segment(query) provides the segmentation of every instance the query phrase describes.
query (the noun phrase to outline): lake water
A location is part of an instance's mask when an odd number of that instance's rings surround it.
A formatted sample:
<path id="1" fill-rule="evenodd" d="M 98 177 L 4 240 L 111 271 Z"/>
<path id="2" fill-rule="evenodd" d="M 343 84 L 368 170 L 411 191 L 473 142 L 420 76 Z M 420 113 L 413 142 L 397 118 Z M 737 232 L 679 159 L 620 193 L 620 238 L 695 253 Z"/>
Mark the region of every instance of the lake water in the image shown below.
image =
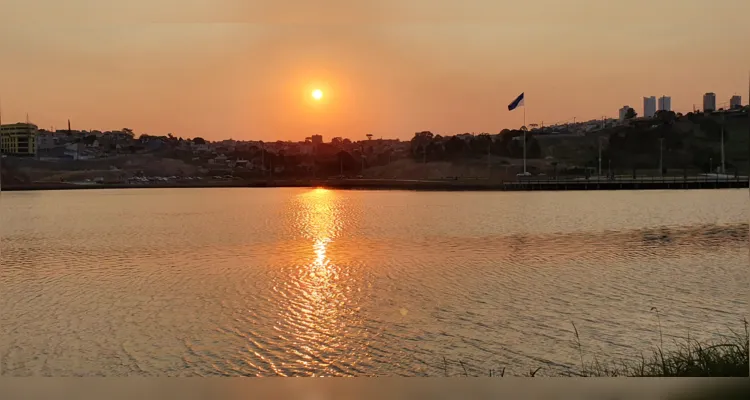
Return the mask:
<path id="1" fill-rule="evenodd" d="M 460 374 L 487 375 L 490 369 L 518 375 L 543 366 L 538 375 L 572 374 L 579 370 L 580 358 L 572 324 L 576 325 L 586 361 L 631 359 L 659 344 L 659 320 L 667 347 L 680 336 L 710 340 L 730 328 L 741 331 L 748 308 L 748 219 L 750 208 L 747 190 L 490 193 L 484 192 L 333 191 L 321 189 L 148 189 L 41 192 L 5 192 L 0 195 L 1 270 L 0 282 L 0 374 L 8 376 L 308 376 L 312 375 L 409 376 Z"/>

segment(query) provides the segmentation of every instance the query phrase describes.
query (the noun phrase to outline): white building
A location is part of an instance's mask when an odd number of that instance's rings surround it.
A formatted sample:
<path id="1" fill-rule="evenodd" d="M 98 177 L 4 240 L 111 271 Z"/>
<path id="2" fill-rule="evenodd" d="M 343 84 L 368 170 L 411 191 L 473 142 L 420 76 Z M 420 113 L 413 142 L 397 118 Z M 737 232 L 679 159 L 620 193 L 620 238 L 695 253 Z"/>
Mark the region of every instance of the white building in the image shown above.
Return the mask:
<path id="1" fill-rule="evenodd" d="M 37 136 L 37 148 L 40 150 L 48 150 L 54 148 L 56 144 L 55 138 L 51 132 L 39 132 Z"/>
<path id="2" fill-rule="evenodd" d="M 742 106 L 742 101 L 741 96 L 737 95 L 735 95 L 731 97 L 730 102 L 730 109 L 734 109 L 741 108 Z"/>
<path id="3" fill-rule="evenodd" d="M 197 144 L 193 142 L 190 142 L 190 146 L 193 152 L 206 152 L 210 151 L 209 145 L 206 143 Z"/>
<path id="4" fill-rule="evenodd" d="M 657 107 L 657 101 L 655 96 L 649 97 L 643 97 L 643 117 L 648 118 L 652 117 L 655 115 Z"/>
<path id="5" fill-rule="evenodd" d="M 710 92 L 703 95 L 703 110 L 704 112 L 708 112 L 715 111 L 716 109 L 716 97 L 715 93 Z"/>
<path id="6" fill-rule="evenodd" d="M 669 96 L 661 96 L 658 100 L 658 110 L 661 111 L 672 111 L 671 104 L 671 97 Z"/>
<path id="7" fill-rule="evenodd" d="M 631 107 L 627 105 L 624 105 L 619 111 L 619 121 L 624 121 L 626 117 L 627 112 Z"/>

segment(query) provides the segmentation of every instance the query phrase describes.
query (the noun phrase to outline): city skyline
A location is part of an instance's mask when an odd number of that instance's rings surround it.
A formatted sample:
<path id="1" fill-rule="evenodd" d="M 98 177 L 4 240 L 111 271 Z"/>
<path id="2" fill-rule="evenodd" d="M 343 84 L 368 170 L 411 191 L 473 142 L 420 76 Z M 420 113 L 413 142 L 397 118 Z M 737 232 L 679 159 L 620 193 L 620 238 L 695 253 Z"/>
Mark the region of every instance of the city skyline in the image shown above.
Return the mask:
<path id="1" fill-rule="evenodd" d="M 438 133 L 493 132 L 522 125 L 522 115 L 507 112 L 506 106 L 518 93 L 526 92 L 527 123 L 553 123 L 613 116 L 622 104 L 636 104 L 648 93 L 671 95 L 671 110 L 684 113 L 701 106 L 704 93 L 716 93 L 718 107 L 736 94 L 746 98 L 750 55 L 735 50 L 744 46 L 747 28 L 740 16 L 750 12 L 750 3 L 738 0 L 727 0 L 706 19 L 703 1 L 632 1 L 630 9 L 649 9 L 647 13 L 629 13 L 618 6 L 581 0 L 564 4 L 549 0 L 524 5 L 505 1 L 452 1 L 399 3 L 390 1 L 361 5 L 332 0 L 321 2 L 251 2 L 250 6 L 231 1 L 162 2 L 147 9 L 145 1 L 119 2 L 93 9 L 83 0 L 67 2 L 64 7 L 54 2 L 9 0 L 0 25 L 0 53 L 7 62 L 0 63 L 0 92 L 4 123 L 25 121 L 27 113 L 39 127 L 62 127 L 70 117 L 76 129 L 114 130 L 128 127 L 139 133 L 164 134 L 218 140 L 231 137 L 238 140 L 301 140 L 313 134 L 357 138 L 371 132 L 376 137 L 409 139 L 415 131 L 429 130 Z M 318 88 L 326 95 L 318 102 L 311 101 L 310 93 Z M 648 43 L 630 48 L 616 43 Z"/>
<path id="2" fill-rule="evenodd" d="M 743 96 L 734 94 L 727 102 L 719 102 L 718 97 L 714 92 L 705 92 L 702 98 L 702 104 L 693 103 L 693 110 L 674 110 L 671 105 L 671 96 L 662 95 L 658 96 L 642 96 L 643 103 L 640 116 L 636 113 L 636 118 L 652 118 L 660 111 L 670 111 L 676 113 L 707 110 L 712 111 L 729 110 L 735 107 L 742 107 L 746 105 L 742 102 Z M 361 136 L 344 134 L 337 136 L 328 136 L 329 139 L 337 138 L 350 139 L 354 141 L 360 141 L 364 139 L 409 140 L 410 135 L 378 136 L 371 133 L 367 133 Z M 33 124 L 40 130 L 52 133 L 71 130 L 71 121 L 67 120 L 67 128 L 57 128 L 53 125 L 48 128 L 30 121 L 27 113 L 24 121 L 2 123 L 2 106 L 0 102 L 0 122 L 4 126 L 23 124 Z M 589 123 L 601 120 L 601 117 L 581 120 L 575 117 L 571 120 L 545 125 L 527 121 L 527 125 L 532 127 L 561 126 L 579 123 Z M 239 138 L 227 137 L 213 137 L 200 133 L 195 136 L 210 141 L 218 142 L 230 140 L 251 142 L 264 140 L 253 137 L 243 137 Z M 303 137 L 282 139 L 276 138 L 265 139 L 270 142 L 280 141 L 287 142 L 302 142 L 324 136 L 319 132 L 312 132 Z M 72 130 L 76 132 L 116 132 L 122 130 L 117 128 L 100 129 L 96 127 L 92 128 L 77 128 Z M 627 109 L 632 107 L 625 105 L 618 110 L 618 115 L 613 116 L 607 115 L 603 117 L 612 120 L 624 120 Z M 483 133 L 498 133 L 485 131 L 477 132 L 459 131 L 453 132 L 432 132 L 443 135 L 458 135 L 468 133 L 474 134 Z M 323 93 L 319 88 L 312 91 L 313 100 L 321 100 Z M 166 132 L 137 132 L 133 130 L 138 135 L 143 134 L 157 136 L 167 136 Z M 521 127 L 505 127 L 499 129 L 517 129 Z M 185 136 L 184 139 L 191 139 L 193 136 Z M 174 133 L 173 137 L 183 137 Z M 170 130 L 169 134 L 173 134 Z"/>

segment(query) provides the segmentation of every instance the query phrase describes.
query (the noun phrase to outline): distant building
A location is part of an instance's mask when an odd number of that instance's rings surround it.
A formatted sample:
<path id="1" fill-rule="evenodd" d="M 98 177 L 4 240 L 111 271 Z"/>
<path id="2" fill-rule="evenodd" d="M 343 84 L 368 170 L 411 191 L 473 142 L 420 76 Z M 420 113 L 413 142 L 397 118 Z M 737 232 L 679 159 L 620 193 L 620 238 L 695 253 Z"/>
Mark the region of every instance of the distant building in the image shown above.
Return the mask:
<path id="1" fill-rule="evenodd" d="M 657 101 L 655 96 L 649 97 L 643 97 L 643 117 L 650 118 L 654 116 L 656 112 L 657 108 Z"/>
<path id="2" fill-rule="evenodd" d="M 658 110 L 661 111 L 672 111 L 671 104 L 671 97 L 667 96 L 663 96 L 658 99 Z"/>
<path id="3" fill-rule="evenodd" d="M 703 111 L 706 112 L 711 112 L 716 110 L 716 97 L 715 93 L 710 92 L 703 95 Z"/>
<path id="4" fill-rule="evenodd" d="M 313 154 L 313 150 L 314 148 L 312 142 L 308 142 L 304 143 L 301 143 L 299 149 L 299 154 L 306 155 L 308 155 Z"/>
<path id="5" fill-rule="evenodd" d="M 80 142 L 76 143 L 72 143 L 65 146 L 64 155 L 73 159 L 74 160 L 85 159 L 84 150 L 84 145 Z"/>
<path id="6" fill-rule="evenodd" d="M 35 156 L 37 153 L 37 140 L 38 128 L 36 125 L 28 123 L 18 123 L 14 124 L 9 124 L 0 126 L 0 151 L 4 154 L 23 156 Z"/>
<path id="7" fill-rule="evenodd" d="M 192 141 L 190 141 L 190 147 L 193 152 L 206 152 L 210 151 L 209 145 L 206 143 L 201 143 L 199 144 Z"/>
<path id="8" fill-rule="evenodd" d="M 742 108 L 742 101 L 741 96 L 737 95 L 735 95 L 731 97 L 730 102 L 730 109 L 737 109 Z"/>
<path id="9" fill-rule="evenodd" d="M 312 135 L 311 138 L 311 142 L 316 145 L 322 144 L 323 142 L 323 137 L 320 135 Z"/>
<path id="10" fill-rule="evenodd" d="M 37 137 L 37 146 L 38 150 L 48 150 L 54 148 L 57 144 L 53 133 L 48 131 L 43 132 L 38 132 Z"/>
<path id="11" fill-rule="evenodd" d="M 631 107 L 627 105 L 624 105 L 619 111 L 619 121 L 624 121 L 626 118 L 627 112 Z"/>

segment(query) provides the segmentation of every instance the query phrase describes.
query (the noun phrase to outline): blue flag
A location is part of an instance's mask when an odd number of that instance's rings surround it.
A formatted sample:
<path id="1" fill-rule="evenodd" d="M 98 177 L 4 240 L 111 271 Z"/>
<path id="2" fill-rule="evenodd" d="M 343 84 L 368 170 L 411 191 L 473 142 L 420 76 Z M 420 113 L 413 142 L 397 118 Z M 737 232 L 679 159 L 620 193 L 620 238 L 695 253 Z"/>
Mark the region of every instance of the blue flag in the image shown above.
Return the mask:
<path id="1" fill-rule="evenodd" d="M 508 110 L 511 111 L 515 109 L 520 106 L 523 106 L 524 102 L 524 93 L 521 93 L 513 102 L 508 105 Z"/>

